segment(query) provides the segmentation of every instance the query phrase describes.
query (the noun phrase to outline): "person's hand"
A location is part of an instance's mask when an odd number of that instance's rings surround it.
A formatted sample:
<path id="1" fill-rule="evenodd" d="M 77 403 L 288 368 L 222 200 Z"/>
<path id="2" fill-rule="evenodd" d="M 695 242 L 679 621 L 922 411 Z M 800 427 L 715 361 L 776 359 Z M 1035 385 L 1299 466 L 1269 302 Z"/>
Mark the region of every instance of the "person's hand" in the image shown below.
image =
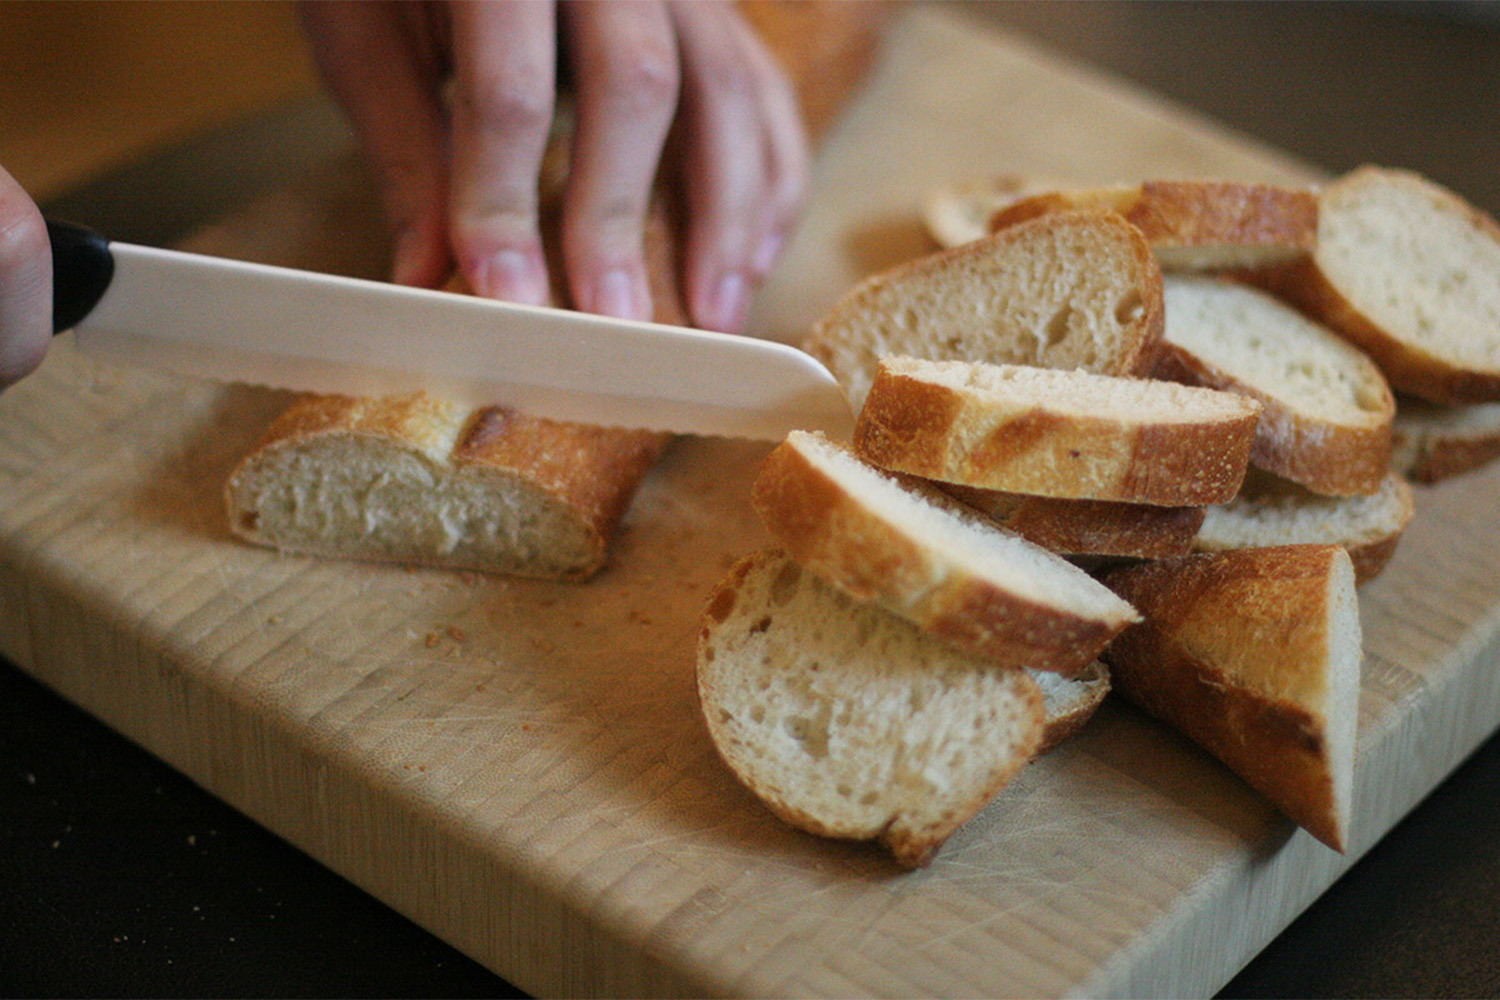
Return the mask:
<path id="1" fill-rule="evenodd" d="M 650 318 L 652 312 L 641 240 L 652 184 L 665 153 L 686 194 L 685 297 L 691 320 L 700 327 L 739 332 L 751 290 L 773 265 L 804 196 L 809 148 L 793 91 L 779 67 L 732 5 L 709 0 L 522 1 L 481 3 L 304 3 L 302 17 L 323 76 L 346 110 L 375 169 L 396 243 L 393 278 L 407 284 L 435 285 L 456 266 L 479 294 L 531 303 L 546 302 L 548 287 L 538 228 L 538 175 L 554 112 L 558 59 L 563 58 L 574 82 L 577 122 L 562 220 L 562 257 L 570 294 L 579 309 L 630 318 Z"/>
<path id="2" fill-rule="evenodd" d="M 36 205 L 10 174 L 0 167 L 0 389 L 7 387 L 31 372 L 40 364 L 51 338 L 52 292 L 51 252 L 44 220 Z"/>

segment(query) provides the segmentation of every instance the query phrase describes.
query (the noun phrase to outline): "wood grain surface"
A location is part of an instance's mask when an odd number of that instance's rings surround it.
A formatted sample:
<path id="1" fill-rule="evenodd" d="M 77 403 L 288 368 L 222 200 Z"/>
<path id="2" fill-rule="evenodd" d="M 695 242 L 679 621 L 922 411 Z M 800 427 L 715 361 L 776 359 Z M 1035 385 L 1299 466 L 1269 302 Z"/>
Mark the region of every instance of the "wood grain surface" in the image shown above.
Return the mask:
<path id="1" fill-rule="evenodd" d="M 697 716 L 692 647 L 702 602 L 730 561 L 766 540 L 746 502 L 763 444 L 683 439 L 652 474 L 629 514 L 611 567 L 585 586 L 290 558 L 235 543 L 223 522 L 222 480 L 285 399 L 278 394 L 95 366 L 60 344 L 39 374 L 0 398 L 0 652 L 224 799 L 525 989 L 537 994 L 932 995 L 1180 995 L 1212 993 L 1500 723 L 1500 527 L 1493 514 L 1500 469 L 1419 490 L 1417 518 L 1386 573 L 1361 594 L 1366 649 L 1351 853 L 1340 857 L 1297 830 L 1216 762 L 1127 707 L 1109 705 L 1080 736 L 1037 763 L 950 841 L 929 870 L 905 874 L 876 849 L 820 840 L 780 825 L 719 763 Z M 857 277 L 925 250 L 916 209 L 930 186 L 987 171 L 1028 171 L 1095 181 L 1178 174 L 1288 181 L 1312 178 L 1310 170 L 1160 102 L 928 10 L 913 9 L 896 23 L 868 89 L 829 134 L 808 217 L 753 313 L 763 334 L 791 341 Z M 197 250 L 352 273 L 379 274 L 384 257 L 366 184 L 343 163 L 257 204 L 193 241 Z"/>

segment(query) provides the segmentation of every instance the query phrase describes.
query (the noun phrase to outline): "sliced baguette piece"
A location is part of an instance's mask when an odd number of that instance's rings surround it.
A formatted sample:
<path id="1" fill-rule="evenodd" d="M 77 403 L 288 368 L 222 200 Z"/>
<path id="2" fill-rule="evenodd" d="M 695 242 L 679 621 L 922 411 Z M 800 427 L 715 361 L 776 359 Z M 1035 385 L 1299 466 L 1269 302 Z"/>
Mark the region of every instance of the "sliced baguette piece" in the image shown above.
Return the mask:
<path id="1" fill-rule="evenodd" d="M 922 220 L 929 234 L 940 247 L 951 248 L 983 238 L 994 233 L 990 221 L 997 211 L 1025 198 L 1061 189 L 1063 185 L 1046 179 L 1015 174 L 1000 174 L 957 182 L 932 190 L 924 200 L 922 207 Z"/>
<path id="2" fill-rule="evenodd" d="M 1500 402 L 1452 406 L 1433 404 L 1403 396 L 1398 402 L 1393 431 L 1392 467 L 1417 483 L 1432 484 L 1481 467 L 1500 457 Z"/>
<path id="3" fill-rule="evenodd" d="M 1394 388 L 1434 402 L 1452 404 L 1500 401 L 1500 229 L 1492 219 L 1455 194 L 1414 173 L 1366 166 L 1344 175 L 1320 190 L 1316 252 L 1301 262 L 1259 272 L 1252 278 L 1287 299 L 1370 354 Z"/>
<path id="4" fill-rule="evenodd" d="M 1390 471 L 1375 494 L 1351 497 L 1332 497 L 1316 495 L 1294 483 L 1264 474 L 1248 476 L 1241 494 L 1227 504 L 1210 507 L 1193 546 L 1198 550 L 1208 552 L 1299 544 L 1337 544 L 1347 551 L 1352 561 L 1358 585 L 1373 579 L 1386 567 L 1414 513 L 1413 491 L 1401 475 Z"/>
<path id="5" fill-rule="evenodd" d="M 1100 212 L 1062 212 L 1012 227 L 994 236 L 913 261 L 859 283 L 815 325 L 805 348 L 831 369 L 857 411 L 863 401 L 881 358 L 893 354 L 948 360 L 973 360 L 1121 374 L 1149 371 L 1162 330 L 1160 271 L 1139 232 L 1116 214 Z"/>
<path id="6" fill-rule="evenodd" d="M 1388 469 L 1395 400 L 1379 368 L 1363 352 L 1268 293 L 1234 281 L 1200 276 L 1168 275 L 1165 280 L 1166 336 L 1154 374 L 1159 378 L 1240 393 L 1261 402 L 1263 408 L 1250 458 L 1252 464 L 1304 485 L 1314 492 L 1341 497 L 1378 491 Z"/>
<path id="7" fill-rule="evenodd" d="M 1205 515 L 1205 507 L 1172 507 L 1143 504 L 1036 496 L 941 483 L 943 491 L 985 515 L 999 525 L 1051 551 L 1067 556 L 1094 556 L 1136 558 L 1162 558 L 1189 553 Z"/>
<path id="8" fill-rule="evenodd" d="M 798 562 L 853 597 L 875 603 L 966 652 L 1003 665 L 1072 674 L 1084 669 L 1123 627 L 1140 619 L 1131 608 L 1088 574 L 1054 554 L 993 525 L 968 508 L 924 483 L 874 469 L 818 433 L 794 432 L 768 456 L 752 489 L 752 504 L 774 538 Z"/>
<path id="9" fill-rule="evenodd" d="M 1116 211 L 1141 231 L 1163 271 L 1200 271 L 1276 266 L 1308 255 L 1316 239 L 1317 195 L 1312 189 L 1216 180 L 1157 180 L 1100 187 L 1058 188 L 1015 199 L 993 210 L 987 223 L 989 233 L 1050 212 L 1083 209 Z M 1018 191 L 1040 185 L 1017 182 Z"/>
<path id="10" fill-rule="evenodd" d="M 1033 757 L 1043 732 L 1042 692 L 1028 673 L 968 657 L 882 609 L 849 597 L 774 549 L 748 556 L 729 572 L 707 604 L 698 643 L 697 680 L 702 713 L 716 749 L 731 771 L 777 815 L 790 824 L 822 836 L 881 841 L 907 868 L 925 867 L 948 837 L 992 798 Z"/>
<path id="11" fill-rule="evenodd" d="M 893 357 L 882 360 L 870 394 L 856 421 L 855 448 L 862 458 L 880 467 L 949 483 L 1044 496 L 1177 506 L 1196 506 L 1227 501 L 1235 495 L 1245 474 L 1261 405 L 1237 394 L 1161 381 L 1112 377 L 1083 372 Z"/>
<path id="12" fill-rule="evenodd" d="M 1101 705 L 1111 688 L 1110 674 L 1106 663 L 1096 660 L 1075 677 L 1064 677 L 1054 672 L 1028 671 L 1037 683 L 1043 696 L 1044 726 L 1040 744 L 1035 752 L 1038 756 L 1051 750 L 1080 731 Z"/>
<path id="13" fill-rule="evenodd" d="M 1356 733 L 1362 640 L 1352 563 L 1342 547 L 1309 545 L 1250 549 L 1143 563 L 1110 571 L 1104 581 L 1143 612 L 1147 621 L 1124 631 L 1106 653 L 1114 690 L 1209 750 L 1321 842 L 1342 852 L 1347 843 Z"/>
<path id="14" fill-rule="evenodd" d="M 372 399 L 305 395 L 283 412 L 229 478 L 225 489 L 231 530 L 245 540 L 284 551 L 328 557 L 428 565 L 564 580 L 586 579 L 605 564 L 611 535 L 641 480 L 664 448 L 666 439 L 659 434 L 548 421 L 501 409 L 478 410 L 419 395 Z"/>

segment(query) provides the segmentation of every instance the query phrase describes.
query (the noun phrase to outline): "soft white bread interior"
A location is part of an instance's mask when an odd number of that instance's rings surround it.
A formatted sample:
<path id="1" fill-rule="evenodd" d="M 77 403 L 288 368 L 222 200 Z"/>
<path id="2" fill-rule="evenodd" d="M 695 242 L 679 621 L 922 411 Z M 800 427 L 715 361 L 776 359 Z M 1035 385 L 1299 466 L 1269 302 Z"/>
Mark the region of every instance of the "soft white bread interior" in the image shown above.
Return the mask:
<path id="1" fill-rule="evenodd" d="M 237 467 L 225 485 L 231 530 L 243 539 L 285 551 L 330 557 L 431 565 L 544 578 L 583 579 L 605 564 L 610 537 L 639 483 L 665 446 L 662 435 L 548 421 L 498 409 L 479 411 L 422 395 L 377 399 L 311 396 L 300 398 L 273 423 L 258 446 Z"/>
<path id="2" fill-rule="evenodd" d="M 1364 166 L 1327 185 L 1320 191 L 1317 244 L 1313 255 L 1302 263 L 1256 275 L 1259 280 L 1365 350 L 1379 364 L 1393 388 L 1439 403 L 1500 402 L 1500 227 L 1488 216 L 1453 193 L 1411 172 Z"/>
<path id="3" fill-rule="evenodd" d="M 1238 497 L 1226 504 L 1209 507 L 1193 547 L 1207 552 L 1298 544 L 1337 544 L 1349 552 L 1360 585 L 1378 576 L 1389 561 L 1414 513 L 1414 493 L 1403 477 L 1393 471 L 1384 477 L 1380 489 L 1371 495 L 1340 498 L 1316 495 L 1293 483 L 1265 474 L 1251 474 Z"/>
<path id="4" fill-rule="evenodd" d="M 768 456 L 753 488 L 752 504 L 775 539 L 795 560 L 852 596 L 879 605 L 960 649 L 1004 665 L 1073 674 L 1085 668 L 1120 630 L 1138 618 L 1131 607 L 1084 572 L 1053 553 L 994 525 L 976 512 L 924 483 L 875 469 L 817 433 L 794 432 Z"/>
<path id="5" fill-rule="evenodd" d="M 878 607 L 854 600 L 774 550 L 752 554 L 732 569 L 707 604 L 698 645 L 697 678 L 703 716 L 718 752 L 735 775 L 784 821 L 822 836 L 880 840 L 905 867 L 925 867 L 946 839 L 985 804 L 1031 759 L 1043 735 L 1042 694 L 1028 673 L 968 657 Z"/>
<path id="6" fill-rule="evenodd" d="M 1068 556 L 1093 556 L 1134 558 L 1162 558 L 1189 553 L 1205 515 L 1205 507 L 1170 506 L 1047 497 L 948 484 L 939 484 L 943 491 L 985 515 L 995 523 L 1051 551 Z"/>
<path id="7" fill-rule="evenodd" d="M 1266 292 L 1233 281 L 1199 276 L 1167 275 L 1164 284 L 1166 311 L 1165 341 L 1154 375 L 1162 378 L 1245 394 L 1263 405 L 1251 458 L 1252 464 L 1302 484 L 1319 493 L 1340 496 L 1371 493 L 1380 488 L 1389 462 L 1395 400 L 1379 368 L 1363 352 Z"/>
<path id="8" fill-rule="evenodd" d="M 1361 657 L 1361 632 L 1352 563 L 1342 547 L 1310 545 L 1249 549 L 1144 563 L 1108 572 L 1104 581 L 1143 612 L 1145 622 L 1124 631 L 1106 653 L 1115 690 L 1210 751 L 1320 841 L 1341 852 L 1347 844 L 1355 749 Z"/>
<path id="9" fill-rule="evenodd" d="M 1415 482 L 1430 484 L 1479 468 L 1500 457 L 1500 402 L 1450 406 L 1428 403 L 1408 397 L 1399 398 L 1393 433 L 1392 467 Z"/>
<path id="10" fill-rule="evenodd" d="M 883 357 L 898 354 L 935 359 L 985 361 L 1119 374 L 1149 370 L 1162 329 L 1160 272 L 1139 231 L 1111 212 L 1061 212 L 1021 224 L 989 237 L 904 264 L 859 283 L 816 324 L 805 348 L 831 369 L 857 411 Z"/>
<path id="11" fill-rule="evenodd" d="M 1109 668 L 1101 661 L 1095 661 L 1074 677 L 1067 677 L 1051 672 L 1029 671 L 1043 693 L 1044 729 L 1036 754 L 1046 753 L 1081 730 L 1103 702 L 1111 687 Z"/>
<path id="12" fill-rule="evenodd" d="M 1261 405 L 1243 395 L 1167 382 L 1009 365 L 928 361 L 903 357 L 884 358 L 855 426 L 855 451 L 877 466 L 950 483 L 1045 496 L 1191 507 L 1226 501 L 1235 495 L 1245 473 Z"/>
<path id="13" fill-rule="evenodd" d="M 1015 198 L 991 211 L 986 230 L 991 232 L 1050 212 L 1083 209 L 1116 211 L 1141 231 L 1164 271 L 1202 271 L 1274 266 L 1308 255 L 1316 240 L 1317 196 L 1311 189 L 1217 180 L 1159 180 L 1099 187 L 1059 187 Z M 1040 187 L 1039 181 L 1014 184 L 1018 191 Z"/>

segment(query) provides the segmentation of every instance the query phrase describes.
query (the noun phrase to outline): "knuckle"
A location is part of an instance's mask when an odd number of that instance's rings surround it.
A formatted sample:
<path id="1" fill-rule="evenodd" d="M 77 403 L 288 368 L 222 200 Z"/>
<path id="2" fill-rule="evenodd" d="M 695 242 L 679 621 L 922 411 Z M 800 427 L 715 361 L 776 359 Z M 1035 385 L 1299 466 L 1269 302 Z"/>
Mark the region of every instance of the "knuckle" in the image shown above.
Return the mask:
<path id="1" fill-rule="evenodd" d="M 612 62 L 607 68 L 608 86 L 615 92 L 636 106 L 656 108 L 675 104 L 679 86 L 678 65 L 673 52 L 666 46 L 658 44 L 647 44 L 635 48 Z"/>
<path id="2" fill-rule="evenodd" d="M 533 75 L 492 73 L 477 76 L 469 80 L 455 95 L 459 106 L 472 125 L 482 130 L 504 133 L 545 131 L 550 125 L 553 110 L 551 90 Z"/>

